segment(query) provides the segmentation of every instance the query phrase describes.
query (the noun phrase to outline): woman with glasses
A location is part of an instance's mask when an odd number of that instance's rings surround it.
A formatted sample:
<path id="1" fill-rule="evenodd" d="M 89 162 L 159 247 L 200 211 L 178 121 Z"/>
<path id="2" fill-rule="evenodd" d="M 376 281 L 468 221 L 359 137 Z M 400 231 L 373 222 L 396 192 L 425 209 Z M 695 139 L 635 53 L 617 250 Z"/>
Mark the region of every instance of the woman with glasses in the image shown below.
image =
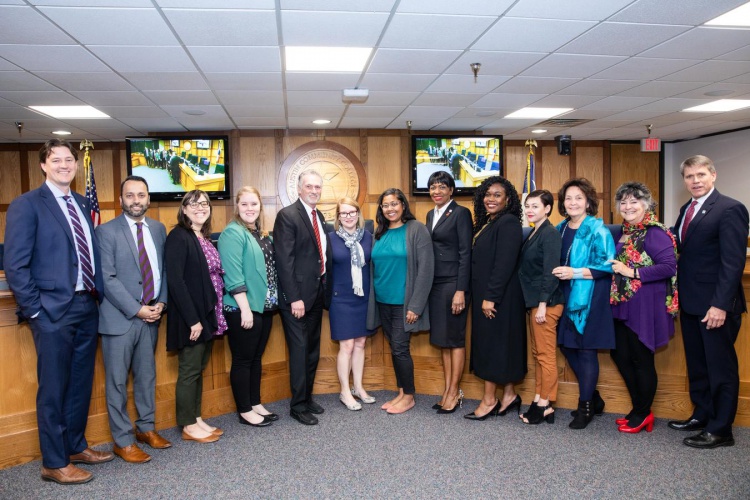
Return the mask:
<path id="1" fill-rule="evenodd" d="M 384 333 L 390 344 L 394 369 L 399 392 L 397 396 L 380 407 L 390 414 L 404 413 L 415 406 L 414 367 L 410 352 L 410 333 L 429 330 L 428 296 L 433 282 L 434 264 L 432 243 L 428 229 L 416 220 L 402 191 L 396 188 L 389 188 L 379 196 L 376 220 L 378 225 L 374 237 L 375 241 L 372 251 L 373 281 L 374 292 L 370 296 L 367 326 L 372 330 L 382 325 Z"/>
<path id="2" fill-rule="evenodd" d="M 367 310 L 370 291 L 370 261 L 372 246 L 372 234 L 364 228 L 364 221 L 358 202 L 348 196 L 339 200 L 336 207 L 335 231 L 327 234 L 328 242 L 326 252 L 326 306 L 329 310 L 331 338 L 339 342 L 339 352 L 337 358 L 337 370 L 341 387 L 339 399 L 350 411 L 361 410 L 362 406 L 355 397 L 368 404 L 375 403 L 375 398 L 368 395 L 362 384 L 364 367 L 366 338 L 373 332 L 366 329 Z M 353 388 L 349 386 L 350 372 L 353 376 Z"/>
<path id="3" fill-rule="evenodd" d="M 228 326 L 228 341 L 232 356 L 230 382 L 241 424 L 256 427 L 264 427 L 279 419 L 277 415 L 270 412 L 261 404 L 261 391 L 262 359 L 270 334 L 274 312 L 278 307 L 278 282 L 275 267 L 273 243 L 267 232 L 262 231 L 263 206 L 259 192 L 255 187 L 245 186 L 238 191 L 235 198 L 234 217 L 221 234 L 218 243 L 218 248 L 225 271 L 224 278 L 224 312 Z"/>
<path id="4" fill-rule="evenodd" d="M 468 209 L 457 204 L 452 198 L 455 185 L 453 177 L 445 171 L 437 171 L 428 178 L 428 186 L 435 208 L 427 214 L 426 225 L 431 235 L 435 262 L 434 279 L 429 298 L 430 324 L 430 343 L 441 348 L 445 385 L 441 399 L 434 407 L 438 414 L 446 414 L 455 412 L 456 408 L 462 405 L 463 393 L 459 387 L 465 364 L 465 339 L 471 268 L 472 215 Z"/>
<path id="5" fill-rule="evenodd" d="M 167 351 L 178 351 L 178 375 L 175 392 L 177 424 L 183 427 L 182 438 L 203 443 L 218 441 L 223 431 L 208 424 L 201 418 L 202 374 L 210 358 L 213 338 L 224 333 L 227 327 L 222 311 L 223 282 L 222 277 L 223 271 L 219 254 L 210 241 L 211 229 L 211 205 L 207 194 L 199 189 L 185 193 L 177 214 L 177 223 L 167 237 L 165 245 L 165 261 L 168 284 L 167 335 Z"/>
<path id="6" fill-rule="evenodd" d="M 516 189 L 506 178 L 494 176 L 483 181 L 476 191 L 474 199 L 474 233 L 472 257 L 472 295 L 474 302 L 472 314 L 472 328 L 470 368 L 476 376 L 484 380 L 484 394 L 477 409 L 464 417 L 471 420 L 484 420 L 490 415 L 505 415 L 514 408 L 520 414 L 521 398 L 515 393 L 514 383 L 523 379 L 526 372 L 526 334 L 525 305 L 518 273 L 519 256 L 522 246 L 521 205 Z M 497 398 L 496 392 L 498 384 L 503 386 L 503 397 Z"/>

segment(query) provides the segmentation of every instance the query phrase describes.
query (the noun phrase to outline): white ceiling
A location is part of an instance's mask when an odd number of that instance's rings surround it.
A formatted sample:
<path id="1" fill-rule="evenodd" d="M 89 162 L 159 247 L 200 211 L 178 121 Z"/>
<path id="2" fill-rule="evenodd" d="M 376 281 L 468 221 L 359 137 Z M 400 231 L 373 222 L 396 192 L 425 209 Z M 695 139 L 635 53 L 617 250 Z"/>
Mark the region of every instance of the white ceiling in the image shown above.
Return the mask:
<path id="1" fill-rule="evenodd" d="M 646 125 L 653 124 L 653 134 L 668 141 L 750 126 L 750 109 L 726 113 L 684 113 L 680 110 L 720 98 L 750 98 L 750 30 L 704 27 L 705 22 L 742 4 L 743 0 L 271 0 L 0 0 L 0 142 L 45 141 L 56 128 L 73 131 L 72 139 L 113 140 L 146 133 L 271 128 L 315 128 L 311 120 L 326 117 L 332 123 L 321 128 L 376 128 L 405 129 L 409 120 L 414 130 L 480 131 L 503 134 L 507 139 L 527 139 L 538 120 L 503 119 L 522 106 L 573 107 L 565 117 L 592 120 L 575 128 L 550 127 L 540 140 L 568 133 L 576 140 L 637 139 L 646 136 Z M 362 73 L 298 73 L 285 71 L 283 49 L 286 45 L 375 47 L 370 62 Z M 26 109 L 26 105 L 93 105 L 113 118 L 106 120 L 54 120 Z M 370 99 L 364 104 L 343 104 L 341 90 L 354 87 L 370 89 Z M 483 64 L 475 84 L 469 64 L 476 62 Z M 727 93 L 719 98 L 705 95 L 719 90 Z M 24 123 L 21 137 L 16 122 Z"/>

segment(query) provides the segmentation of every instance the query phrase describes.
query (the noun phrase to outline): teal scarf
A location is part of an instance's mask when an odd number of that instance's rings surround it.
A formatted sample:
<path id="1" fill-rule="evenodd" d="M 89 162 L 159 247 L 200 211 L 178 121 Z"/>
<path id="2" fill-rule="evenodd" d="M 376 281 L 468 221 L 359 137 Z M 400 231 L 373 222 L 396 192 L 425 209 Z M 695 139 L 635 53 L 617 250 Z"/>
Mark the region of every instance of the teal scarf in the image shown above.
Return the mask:
<path id="1" fill-rule="evenodd" d="M 608 261 L 615 258 L 615 245 L 610 232 L 601 219 L 586 215 L 576 233 L 569 254 L 569 266 L 573 268 L 585 268 L 612 273 L 612 266 Z M 565 309 L 567 315 L 574 324 L 579 333 L 583 334 L 589 315 L 595 280 L 587 279 L 571 279 L 571 291 Z M 566 220 L 557 225 L 558 231 L 562 232 L 570 220 Z"/>

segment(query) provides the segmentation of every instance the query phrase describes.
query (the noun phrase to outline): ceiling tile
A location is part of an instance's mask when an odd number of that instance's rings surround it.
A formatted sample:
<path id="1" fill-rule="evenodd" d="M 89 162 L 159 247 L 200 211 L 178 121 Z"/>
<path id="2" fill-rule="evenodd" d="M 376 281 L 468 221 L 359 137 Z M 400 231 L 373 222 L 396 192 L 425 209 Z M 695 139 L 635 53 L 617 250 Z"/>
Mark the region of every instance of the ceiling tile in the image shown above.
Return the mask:
<path id="1" fill-rule="evenodd" d="M 266 73 L 204 73 L 208 82 L 214 90 L 282 90 L 281 72 L 268 72 Z"/>
<path id="2" fill-rule="evenodd" d="M 274 10 L 218 10 L 198 9 L 194 10 L 174 9 L 164 9 L 164 13 L 184 45 L 193 46 L 270 46 L 278 44 L 278 34 L 276 26 L 276 15 Z M 211 29 L 211 27 L 221 27 L 221 29 Z"/>
<path id="3" fill-rule="evenodd" d="M 128 105 L 137 106 L 147 106 L 152 103 L 140 92 L 130 91 L 72 91 L 71 94 L 87 104 L 95 107 L 104 106 L 124 106 Z"/>
<path id="4" fill-rule="evenodd" d="M 0 5 L 0 44 L 37 44 L 54 45 L 75 44 L 74 40 L 33 8 L 26 6 L 16 6 Z"/>
<path id="5" fill-rule="evenodd" d="M 223 130 L 229 130 L 235 128 L 234 123 L 227 117 L 176 117 L 177 121 L 182 125 L 189 130 L 194 131 Z"/>
<path id="6" fill-rule="evenodd" d="M 69 72 L 61 71 L 57 72 L 37 71 L 34 73 L 42 79 L 66 91 L 132 91 L 136 89 L 121 77 L 114 73 L 96 72 Z"/>
<path id="7" fill-rule="evenodd" d="M 396 0 L 280 0 L 281 9 L 286 10 L 344 11 L 363 12 L 387 12 L 391 11 Z M 265 0 L 271 4 L 270 8 L 274 8 L 274 0 Z M 237 1 L 235 0 L 226 0 L 229 1 Z"/>
<path id="8" fill-rule="evenodd" d="M 202 76 L 195 72 L 125 72 L 121 75 L 135 86 L 141 90 L 158 90 L 162 91 L 173 90 L 208 90 L 209 88 Z"/>
<path id="9" fill-rule="evenodd" d="M 215 9 L 275 9 L 275 0 L 252 0 L 251 2 L 234 0 L 211 0 L 210 6 Z M 208 3 L 204 0 L 155 0 L 162 8 L 205 8 Z"/>
<path id="10" fill-rule="evenodd" d="M 670 97 L 704 86 L 706 83 L 698 82 L 655 81 L 644 83 L 644 84 L 619 93 L 620 96 L 641 97 L 646 97 L 665 98 Z"/>
<path id="11" fill-rule="evenodd" d="M 171 117 L 156 118 L 138 117 L 132 118 L 121 118 L 118 120 L 135 129 L 144 131 L 157 132 L 169 131 L 176 132 L 186 130 L 178 121 Z"/>
<path id="12" fill-rule="evenodd" d="M 597 79 L 590 78 L 585 80 L 581 80 L 557 92 L 559 94 L 604 96 L 618 94 L 628 89 L 635 87 L 645 82 L 638 80 L 619 80 Z"/>
<path id="13" fill-rule="evenodd" d="M 63 29 L 83 45 L 176 46 L 178 42 L 165 22 L 156 9 L 99 8 L 39 7 L 40 11 Z"/>
<path id="14" fill-rule="evenodd" d="M 561 54 L 551 54 L 551 55 L 523 72 L 523 76 L 555 77 L 580 78 L 588 77 L 597 73 L 625 59 L 624 57 L 620 56 L 579 55 Z"/>
<path id="15" fill-rule="evenodd" d="M 553 95 L 550 95 L 532 103 L 531 106 L 538 107 L 569 108 L 580 108 L 597 101 L 601 99 L 601 96 L 575 95 L 566 95 L 557 94 Z"/>
<path id="16" fill-rule="evenodd" d="M 217 105 L 218 101 L 213 92 L 196 90 L 197 91 L 144 91 L 144 94 L 155 103 L 158 105 L 175 105 L 194 106 Z"/>
<path id="17" fill-rule="evenodd" d="M 370 106 L 385 106 L 389 105 L 400 106 L 406 106 L 412 103 L 421 93 L 415 92 L 392 92 L 379 90 L 377 91 L 371 91 L 370 96 L 365 104 L 358 105 L 363 107 Z"/>
<path id="18" fill-rule="evenodd" d="M 350 105 L 345 116 L 351 118 L 388 118 L 391 120 L 397 117 L 404 111 L 405 107 L 403 106 L 370 106 Z"/>
<path id="19" fill-rule="evenodd" d="M 338 121 L 344 111 L 346 106 L 341 102 L 339 105 L 323 106 L 289 105 L 287 113 L 289 117 L 308 117 L 310 120 L 320 118 L 329 119 L 333 121 Z"/>
<path id="20" fill-rule="evenodd" d="M 214 118 L 225 118 L 228 116 L 221 105 L 192 105 L 188 106 L 180 105 L 162 105 L 161 107 L 166 113 L 182 122 L 187 119 L 192 119 L 196 120 Z M 193 111 L 198 110 L 205 112 L 203 115 L 189 115 L 184 111 Z"/>
<path id="21" fill-rule="evenodd" d="M 555 50 L 594 26 L 595 22 L 583 21 L 573 21 L 542 19 L 525 19 L 504 17 L 495 24 L 473 45 L 472 49 L 483 50 L 490 50 L 501 48 L 507 51 L 550 52 Z"/>
<path id="22" fill-rule="evenodd" d="M 518 76 L 511 79 L 505 83 L 494 89 L 494 92 L 507 93 L 537 93 L 535 94 L 553 93 L 557 91 L 568 87 L 580 80 L 573 78 L 550 78 L 522 77 Z M 571 92 L 573 95 L 575 92 Z"/>
<path id="23" fill-rule="evenodd" d="M 452 117 L 442 122 L 433 128 L 433 130 L 478 130 L 494 121 L 493 117 L 458 118 Z"/>
<path id="24" fill-rule="evenodd" d="M 703 27 L 697 27 L 649 50 L 644 51 L 640 55 L 644 57 L 669 58 L 681 58 L 688 54 L 690 58 L 707 59 L 731 52 L 746 45 L 748 40 L 748 34 L 746 30 L 737 30 L 721 28 Z"/>
<path id="25" fill-rule="evenodd" d="M 469 106 L 476 102 L 483 94 L 468 94 L 444 92 L 424 92 L 411 104 L 418 106 L 442 106 L 448 104 L 458 106 Z"/>
<path id="26" fill-rule="evenodd" d="M 496 19 L 496 17 L 455 15 L 401 14 L 396 14 L 391 21 L 379 45 L 381 47 L 399 48 L 452 49 L 463 49 L 468 46 L 478 38 Z"/>
<path id="27" fill-rule="evenodd" d="M 564 2 L 557 0 L 520 0 L 513 5 L 506 15 L 510 17 L 579 20 L 599 21 L 606 19 L 627 5 L 633 2 L 633 0 L 578 0 L 574 3 Z"/>
<path id="28" fill-rule="evenodd" d="M 71 72 L 108 71 L 108 68 L 82 47 L 70 45 L 0 45 L 0 56 L 22 68 L 31 71 L 66 71 Z"/>
<path id="29" fill-rule="evenodd" d="M 382 30 L 389 17 L 387 13 L 364 12 L 360 13 L 346 12 L 282 11 L 281 16 L 282 31 L 284 44 L 288 46 L 323 46 L 374 47 L 379 38 Z"/>
<path id="30" fill-rule="evenodd" d="M 639 97 L 629 97 L 611 96 L 604 98 L 582 108 L 582 109 L 624 111 L 648 104 L 655 102 L 657 98 Z"/>
<path id="31" fill-rule="evenodd" d="M 453 107 L 445 106 L 441 107 L 435 106 L 408 106 L 402 113 L 399 118 L 403 120 L 428 119 L 433 119 L 441 121 L 451 117 L 461 110 L 461 107 Z"/>
<path id="32" fill-rule="evenodd" d="M 741 48 L 721 55 L 715 58 L 717 59 L 722 60 L 745 61 L 744 62 L 750 61 L 750 45 Z"/>
<path id="33" fill-rule="evenodd" d="M 347 115 L 342 118 L 340 124 L 340 128 L 361 128 L 380 129 L 388 127 L 392 123 L 396 123 L 390 118 L 379 117 L 361 118 L 351 117 Z M 404 128 L 404 124 L 402 122 L 399 128 Z"/>
<path id="34" fill-rule="evenodd" d="M 699 87 L 687 90 L 678 96 L 682 98 L 691 98 L 712 100 L 715 99 L 732 99 L 747 95 L 750 91 L 750 80 L 747 84 L 721 82 Z M 714 91 L 729 91 L 732 93 L 722 96 L 706 96 L 705 93 Z"/>
<path id="35" fill-rule="evenodd" d="M 290 129 L 334 129 L 337 125 L 338 119 L 337 121 L 333 121 L 329 124 L 317 125 L 319 124 L 312 124 L 310 117 L 289 117 L 287 121 L 288 125 Z"/>
<path id="36" fill-rule="evenodd" d="M 33 91 L 40 91 L 45 90 L 54 91 L 58 90 L 56 87 L 32 74 L 24 71 L 3 71 L 0 75 L 3 90 L 16 91 L 24 90 Z"/>
<path id="37" fill-rule="evenodd" d="M 266 117 L 256 116 L 254 117 L 248 117 L 234 118 L 233 120 L 236 125 L 241 128 L 286 128 L 286 119 L 283 117 Z"/>
<path id="38" fill-rule="evenodd" d="M 577 38 L 558 50 L 563 53 L 583 54 L 618 55 L 633 56 L 657 44 L 666 41 L 690 28 L 683 26 L 672 26 L 639 24 L 611 23 L 602 23 Z"/>
<path id="39" fill-rule="evenodd" d="M 416 74 L 405 75 L 397 74 L 373 73 L 368 72 L 365 76 L 360 86 L 371 90 L 370 101 L 374 96 L 374 91 L 420 92 L 424 90 L 436 79 L 437 75 L 429 74 L 420 75 Z"/>
<path id="40" fill-rule="evenodd" d="M 511 108 L 515 110 L 522 108 L 547 96 L 547 94 L 519 94 L 497 93 L 490 93 L 479 99 L 473 104 L 473 107 L 484 107 Z"/>
<path id="41" fill-rule="evenodd" d="M 661 79 L 667 81 L 700 82 L 704 82 L 710 74 L 711 80 L 725 80 L 746 73 L 750 65 L 748 61 L 705 61 L 703 62 L 669 75 L 665 76 Z"/>
<path id="42" fill-rule="evenodd" d="M 202 71 L 207 72 L 272 72 L 281 70 L 281 60 L 279 47 L 188 47 L 189 51 Z"/>
<path id="43" fill-rule="evenodd" d="M 547 55 L 546 53 L 537 53 L 486 51 L 470 50 L 459 57 L 446 71 L 446 73 L 455 74 L 462 74 L 473 75 L 471 64 L 478 62 L 482 65 L 480 69 L 480 75 L 494 75 L 513 76 L 519 74 Z"/>
<path id="44" fill-rule="evenodd" d="M 134 106 L 101 106 L 97 108 L 112 117 L 119 120 L 136 118 L 159 118 L 168 117 L 167 113 L 158 106 Z"/>
<path id="45" fill-rule="evenodd" d="M 283 105 L 270 106 L 268 105 L 227 105 L 225 107 L 228 114 L 236 121 L 239 119 L 252 117 L 271 118 L 283 118 L 285 115 L 285 110 Z"/>
<path id="46" fill-rule="evenodd" d="M 336 90 L 340 91 L 345 88 L 351 88 L 355 87 L 360 77 L 360 73 L 308 73 L 286 72 L 286 89 L 290 91 L 319 90 Z"/>
<path id="47" fill-rule="evenodd" d="M 327 106 L 334 106 L 342 104 L 341 91 L 289 91 L 287 94 L 287 102 L 289 106 L 305 106 L 315 102 L 316 105 Z"/>
<path id="48" fill-rule="evenodd" d="M 215 94 L 224 105 L 247 105 L 257 103 L 261 103 L 264 105 L 283 105 L 284 101 L 284 94 L 280 91 L 258 91 L 236 90 L 226 90 L 222 91 L 216 91 Z"/>
<path id="49" fill-rule="evenodd" d="M 627 80 L 654 80 L 696 64 L 701 61 L 693 59 L 665 59 L 655 58 L 633 57 L 625 60 L 600 72 L 594 76 L 598 79 Z"/>
<path id="50" fill-rule="evenodd" d="M 195 67 L 181 47 L 153 47 L 96 45 L 87 48 L 117 72 L 144 72 L 150 69 L 156 69 L 161 72 L 190 72 L 195 71 Z M 148 59 L 144 59 L 143 54 L 148 54 Z"/>
<path id="51" fill-rule="evenodd" d="M 461 51 L 437 50 L 417 50 L 395 49 L 378 49 L 367 72 L 380 73 L 421 74 L 432 74 L 441 73 L 460 55 Z"/>
<path id="52" fill-rule="evenodd" d="M 508 80 L 511 77 L 492 75 L 480 75 L 475 83 L 473 75 L 444 74 L 439 77 L 428 87 L 427 91 L 432 92 L 446 92 L 482 94 L 491 91 Z"/>
<path id="53" fill-rule="evenodd" d="M 640 0 L 633 3 L 612 17 L 613 21 L 667 24 L 700 25 L 746 2 L 746 0 L 713 0 L 709 2 L 702 0 Z"/>
<path id="54" fill-rule="evenodd" d="M 411 13 L 436 14 L 456 14 L 457 7 L 455 0 L 400 0 L 398 8 L 398 12 Z M 462 0 L 460 4 L 461 13 L 472 14 L 491 15 L 498 16 L 504 13 L 509 6 L 513 4 L 514 0 Z"/>
<path id="55" fill-rule="evenodd" d="M 10 91 L 0 90 L 0 97 L 8 100 L 12 102 L 23 106 L 38 105 L 85 105 L 80 100 L 65 92 L 59 91 Z"/>

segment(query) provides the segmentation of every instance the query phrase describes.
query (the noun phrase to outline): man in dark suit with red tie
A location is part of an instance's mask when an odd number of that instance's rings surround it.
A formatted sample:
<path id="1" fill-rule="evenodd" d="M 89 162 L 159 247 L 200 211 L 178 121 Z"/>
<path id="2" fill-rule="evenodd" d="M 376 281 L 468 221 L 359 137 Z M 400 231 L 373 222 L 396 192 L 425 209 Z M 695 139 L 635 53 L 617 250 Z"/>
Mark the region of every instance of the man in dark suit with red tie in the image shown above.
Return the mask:
<path id="1" fill-rule="evenodd" d="M 87 199 L 69 189 L 78 169 L 77 152 L 67 141 L 52 139 L 45 143 L 39 154 L 40 164 L 47 180 L 38 188 L 22 195 L 10 204 L 7 214 L 4 263 L 7 281 L 15 296 L 19 317 L 29 321 L 37 354 L 37 418 L 42 461 L 42 478 L 64 484 L 79 484 L 92 480 L 92 473 L 72 465 L 78 463 L 94 464 L 113 460 L 113 453 L 90 450 L 84 436 L 88 415 L 97 345 L 98 315 L 97 301 L 104 289 L 96 237 L 90 216 L 90 207 Z"/>
<path id="2" fill-rule="evenodd" d="M 312 393 L 319 357 L 322 314 L 324 299 L 324 289 L 326 230 L 322 214 L 316 207 L 322 192 L 322 176 L 314 170 L 305 170 L 298 176 L 298 200 L 293 204 L 280 210 L 276 217 L 273 236 L 280 295 L 280 311 L 289 353 L 290 384 L 292 393 L 290 415 L 302 424 L 315 425 L 318 421 L 314 414 L 322 414 L 325 410 L 312 400 Z"/>
<path id="3" fill-rule="evenodd" d="M 734 344 L 740 329 L 742 313 L 747 310 L 741 281 L 746 259 L 749 217 L 747 208 L 739 202 L 720 193 L 713 187 L 717 176 L 712 160 L 698 154 L 685 160 L 680 168 L 683 179 L 692 199 L 681 208 L 675 227 L 679 248 L 678 279 L 680 306 L 680 318 L 688 372 L 691 399 L 695 406 L 692 416 L 686 420 L 669 422 L 669 427 L 678 430 L 702 432 L 683 440 L 687 446 L 706 449 L 734 445 L 732 426 L 737 410 L 739 391 L 738 361 Z"/>

